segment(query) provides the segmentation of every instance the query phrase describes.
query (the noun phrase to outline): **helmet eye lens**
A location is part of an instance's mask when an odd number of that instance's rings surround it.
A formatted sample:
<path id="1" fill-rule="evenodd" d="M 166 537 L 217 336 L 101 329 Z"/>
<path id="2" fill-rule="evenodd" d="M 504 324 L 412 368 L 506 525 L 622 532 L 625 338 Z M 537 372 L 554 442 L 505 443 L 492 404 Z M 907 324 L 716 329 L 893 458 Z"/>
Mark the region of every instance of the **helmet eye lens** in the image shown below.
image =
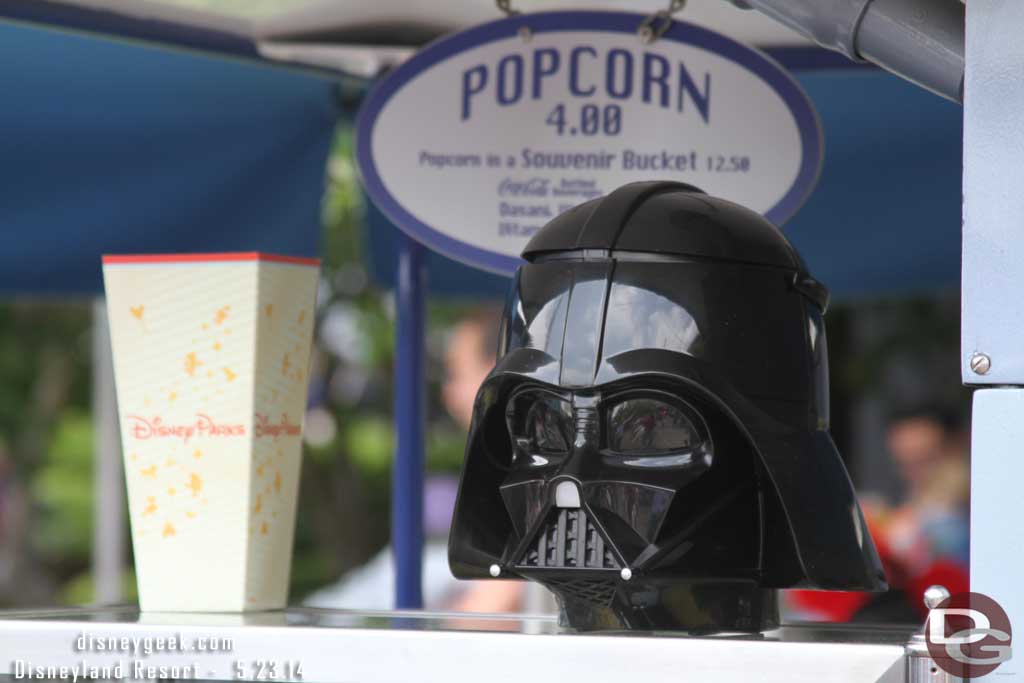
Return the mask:
<path id="1" fill-rule="evenodd" d="M 699 444 L 702 440 L 693 422 L 679 407 L 663 401 L 651 398 L 630 398 L 615 404 L 610 410 L 608 416 L 608 445 L 611 450 L 620 453 L 655 453 L 688 450 Z"/>
<path id="2" fill-rule="evenodd" d="M 572 409 L 569 402 L 556 396 L 542 393 L 522 395 L 516 402 L 515 413 L 523 417 L 523 422 L 517 425 L 513 415 L 513 435 L 527 440 L 532 451 L 538 453 L 564 454 L 568 452 L 570 439 L 572 420 Z"/>

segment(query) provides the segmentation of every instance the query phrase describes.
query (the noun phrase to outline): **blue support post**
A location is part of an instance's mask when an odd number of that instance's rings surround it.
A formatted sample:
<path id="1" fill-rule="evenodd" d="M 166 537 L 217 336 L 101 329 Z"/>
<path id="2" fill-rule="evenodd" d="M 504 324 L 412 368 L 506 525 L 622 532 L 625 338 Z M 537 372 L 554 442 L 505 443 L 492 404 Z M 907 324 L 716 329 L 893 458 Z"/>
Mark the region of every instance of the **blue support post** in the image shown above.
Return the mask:
<path id="1" fill-rule="evenodd" d="M 396 290 L 396 328 L 394 398 L 397 447 L 392 476 L 391 533 L 395 564 L 395 609 L 416 609 L 422 607 L 423 495 L 425 461 L 424 432 L 426 249 L 402 232 L 399 245 Z"/>

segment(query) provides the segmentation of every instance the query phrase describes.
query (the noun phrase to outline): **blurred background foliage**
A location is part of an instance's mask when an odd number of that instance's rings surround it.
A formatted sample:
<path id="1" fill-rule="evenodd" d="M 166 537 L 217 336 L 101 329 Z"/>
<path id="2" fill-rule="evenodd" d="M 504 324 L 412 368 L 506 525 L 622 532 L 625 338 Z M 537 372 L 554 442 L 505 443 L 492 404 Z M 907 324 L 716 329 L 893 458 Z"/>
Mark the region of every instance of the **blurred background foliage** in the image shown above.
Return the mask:
<path id="1" fill-rule="evenodd" d="M 293 601 L 367 560 L 388 541 L 389 481 L 395 442 L 391 423 L 394 307 L 392 294 L 375 287 L 366 271 L 360 230 L 363 208 L 353 165 L 351 130 L 341 129 L 331 158 L 323 210 L 323 268 L 318 307 L 318 323 L 292 579 Z M 92 475 L 93 432 L 90 414 L 91 382 L 91 302 L 17 301 L 0 303 L 0 518 L 0 602 L 3 606 L 90 602 L 93 594 L 89 573 L 93 498 Z M 906 299 L 835 305 L 827 317 L 832 364 L 833 431 L 858 483 L 872 486 L 871 478 L 888 476 L 863 465 L 881 445 L 864 437 L 865 431 L 881 434 L 885 406 L 939 394 L 962 402 L 967 396 L 958 381 L 958 297 L 955 291 Z M 446 331 L 479 302 L 431 299 L 428 318 L 428 469 L 433 472 L 459 472 L 465 435 L 445 413 L 439 399 Z M 125 597 L 134 598 L 134 580 L 129 568 L 125 580 Z"/>

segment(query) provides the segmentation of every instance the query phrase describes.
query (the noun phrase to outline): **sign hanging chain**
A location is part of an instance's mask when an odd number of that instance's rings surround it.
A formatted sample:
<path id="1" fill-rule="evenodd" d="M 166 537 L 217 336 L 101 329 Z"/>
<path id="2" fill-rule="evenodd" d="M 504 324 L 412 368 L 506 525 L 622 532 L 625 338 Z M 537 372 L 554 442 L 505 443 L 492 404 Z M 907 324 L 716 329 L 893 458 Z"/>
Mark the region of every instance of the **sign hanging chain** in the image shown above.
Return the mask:
<path id="1" fill-rule="evenodd" d="M 649 44 L 654 42 L 667 32 L 673 21 L 673 16 L 682 10 L 686 4 L 686 0 L 670 0 L 667 8 L 656 12 L 645 19 L 638 28 L 638 34 L 644 43 Z M 500 9 L 503 3 L 508 7 L 510 0 L 497 0 Z"/>
<path id="2" fill-rule="evenodd" d="M 495 0 L 497 8 L 508 18 L 510 18 L 522 15 L 521 11 L 512 7 L 511 0 Z M 519 28 L 518 32 L 521 38 L 524 42 L 528 42 L 531 38 L 532 34 L 528 26 L 525 24 Z"/>

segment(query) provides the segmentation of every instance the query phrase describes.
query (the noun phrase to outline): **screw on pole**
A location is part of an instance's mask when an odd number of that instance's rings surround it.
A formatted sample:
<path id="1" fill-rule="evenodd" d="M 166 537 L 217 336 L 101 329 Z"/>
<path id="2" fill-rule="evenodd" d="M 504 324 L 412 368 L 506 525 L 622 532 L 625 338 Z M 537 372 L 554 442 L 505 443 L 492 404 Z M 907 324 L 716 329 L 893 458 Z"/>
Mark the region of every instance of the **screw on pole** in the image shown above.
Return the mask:
<path id="1" fill-rule="evenodd" d="M 990 371 L 991 367 L 991 360 L 989 356 L 983 353 L 975 352 L 971 358 L 970 363 L 970 367 L 975 374 L 984 375 Z"/>

